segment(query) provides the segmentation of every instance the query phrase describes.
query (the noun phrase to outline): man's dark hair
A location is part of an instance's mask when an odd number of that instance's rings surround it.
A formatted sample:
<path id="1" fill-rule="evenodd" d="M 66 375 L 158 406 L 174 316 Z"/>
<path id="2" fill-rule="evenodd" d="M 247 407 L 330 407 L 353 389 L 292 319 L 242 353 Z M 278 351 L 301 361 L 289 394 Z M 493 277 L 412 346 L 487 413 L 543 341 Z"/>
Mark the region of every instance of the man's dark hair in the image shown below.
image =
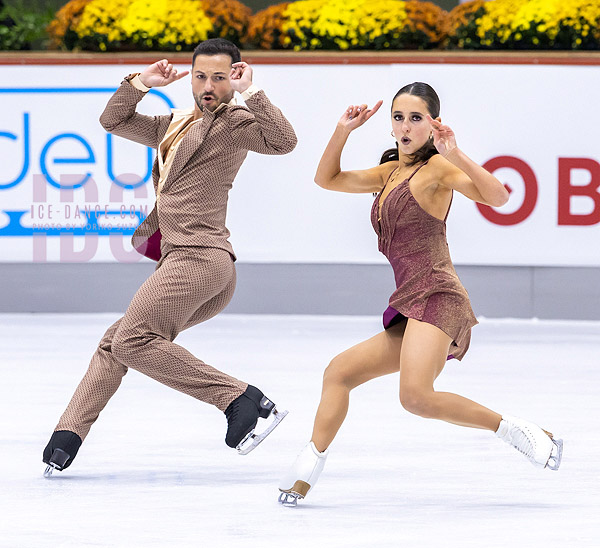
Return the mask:
<path id="1" fill-rule="evenodd" d="M 212 39 L 208 39 L 200 43 L 195 49 L 193 54 L 192 65 L 193 66 L 198 55 L 210 55 L 208 56 L 223 54 L 230 55 L 233 64 L 241 61 L 241 55 L 239 49 L 234 43 L 222 38 L 214 38 Z"/>

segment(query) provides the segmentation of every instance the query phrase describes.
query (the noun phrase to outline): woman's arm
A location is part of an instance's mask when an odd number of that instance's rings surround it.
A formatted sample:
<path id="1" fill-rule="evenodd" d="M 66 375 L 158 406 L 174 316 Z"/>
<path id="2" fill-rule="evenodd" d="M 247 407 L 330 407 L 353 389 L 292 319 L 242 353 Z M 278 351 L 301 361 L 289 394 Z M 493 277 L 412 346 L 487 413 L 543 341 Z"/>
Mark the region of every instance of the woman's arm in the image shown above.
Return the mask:
<path id="1" fill-rule="evenodd" d="M 439 184 L 456 190 L 472 200 L 494 207 L 500 207 L 508 201 L 509 193 L 500 181 L 477 163 L 472 160 L 461 150 L 457 147 L 454 133 L 448 126 L 444 125 L 428 116 L 433 129 L 434 139 L 434 144 L 443 158 L 433 156 L 433 165 L 440 171 Z"/>
<path id="2" fill-rule="evenodd" d="M 388 163 L 367 170 L 341 171 L 341 157 L 342 151 L 351 132 L 366 122 L 380 107 L 383 101 L 379 101 L 372 109 L 368 109 L 366 104 L 358 106 L 350 106 L 344 113 L 339 121 L 333 134 L 320 160 L 314 180 L 320 186 L 328 190 L 353 193 L 369 193 L 381 191 L 392 168 Z"/>

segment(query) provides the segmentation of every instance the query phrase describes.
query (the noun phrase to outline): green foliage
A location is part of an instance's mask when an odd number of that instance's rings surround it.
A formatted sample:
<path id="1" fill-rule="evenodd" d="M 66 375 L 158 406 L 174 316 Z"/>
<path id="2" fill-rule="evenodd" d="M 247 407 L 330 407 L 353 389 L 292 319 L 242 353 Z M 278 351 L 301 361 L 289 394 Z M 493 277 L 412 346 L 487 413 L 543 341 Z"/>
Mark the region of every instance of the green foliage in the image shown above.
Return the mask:
<path id="1" fill-rule="evenodd" d="M 43 49 L 48 36 L 46 32 L 46 28 L 55 15 L 53 11 L 50 7 L 43 11 L 33 9 L 22 2 L 14 2 L 0 10 L 0 50 L 20 50 Z"/>
<path id="2" fill-rule="evenodd" d="M 481 45 L 480 40 L 476 38 L 477 34 L 477 26 L 476 21 L 485 14 L 485 9 L 482 5 L 480 8 L 470 13 L 465 22 L 457 27 L 454 32 L 449 34 L 447 45 L 447 49 L 488 49 Z"/>

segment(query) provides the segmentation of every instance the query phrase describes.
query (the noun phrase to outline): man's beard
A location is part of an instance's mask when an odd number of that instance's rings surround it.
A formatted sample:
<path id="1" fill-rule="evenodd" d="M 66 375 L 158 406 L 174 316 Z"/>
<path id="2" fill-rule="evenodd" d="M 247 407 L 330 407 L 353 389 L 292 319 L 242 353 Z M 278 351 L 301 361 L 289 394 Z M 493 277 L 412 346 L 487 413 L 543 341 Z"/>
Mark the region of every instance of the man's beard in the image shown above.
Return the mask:
<path id="1" fill-rule="evenodd" d="M 210 111 L 215 111 L 221 103 L 225 102 L 229 102 L 233 96 L 233 92 L 231 92 L 230 96 L 220 97 L 213 93 L 207 93 L 193 94 L 195 102 L 198 107 L 202 112 L 206 109 Z M 212 97 L 213 100 L 206 104 L 202 99 L 207 96 Z"/>

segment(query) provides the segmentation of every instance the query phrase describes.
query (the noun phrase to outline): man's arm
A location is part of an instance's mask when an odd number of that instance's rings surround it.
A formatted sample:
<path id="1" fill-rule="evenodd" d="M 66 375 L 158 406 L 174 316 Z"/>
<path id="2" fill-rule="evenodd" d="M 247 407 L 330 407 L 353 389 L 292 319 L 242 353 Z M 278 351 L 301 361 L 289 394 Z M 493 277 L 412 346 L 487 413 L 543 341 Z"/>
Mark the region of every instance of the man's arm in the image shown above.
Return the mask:
<path id="1" fill-rule="evenodd" d="M 232 121 L 231 133 L 235 143 L 245 149 L 264 154 L 286 154 L 292 151 L 297 143 L 297 138 L 293 128 L 278 108 L 273 105 L 267 97 L 264 91 L 252 84 L 252 69 L 244 62 L 233 64 L 231 81 L 233 89 L 240 92 L 250 112 L 242 109 L 237 110 Z"/>
<path id="2" fill-rule="evenodd" d="M 100 122 L 106 131 L 153 148 L 157 148 L 168 128 L 172 115 L 152 116 L 143 115 L 136 112 L 137 103 L 144 97 L 151 87 L 158 87 L 167 85 L 187 75 L 188 71 L 179 74 L 168 61 L 164 59 L 147 67 L 141 74 L 128 76 L 109 101 L 100 118 Z"/>
<path id="3" fill-rule="evenodd" d="M 99 121 L 106 131 L 125 138 L 153 148 L 157 148 L 169 125 L 171 115 L 153 116 L 142 115 L 136 112 L 136 105 L 147 93 L 136 88 L 126 79 L 110 99 Z"/>

